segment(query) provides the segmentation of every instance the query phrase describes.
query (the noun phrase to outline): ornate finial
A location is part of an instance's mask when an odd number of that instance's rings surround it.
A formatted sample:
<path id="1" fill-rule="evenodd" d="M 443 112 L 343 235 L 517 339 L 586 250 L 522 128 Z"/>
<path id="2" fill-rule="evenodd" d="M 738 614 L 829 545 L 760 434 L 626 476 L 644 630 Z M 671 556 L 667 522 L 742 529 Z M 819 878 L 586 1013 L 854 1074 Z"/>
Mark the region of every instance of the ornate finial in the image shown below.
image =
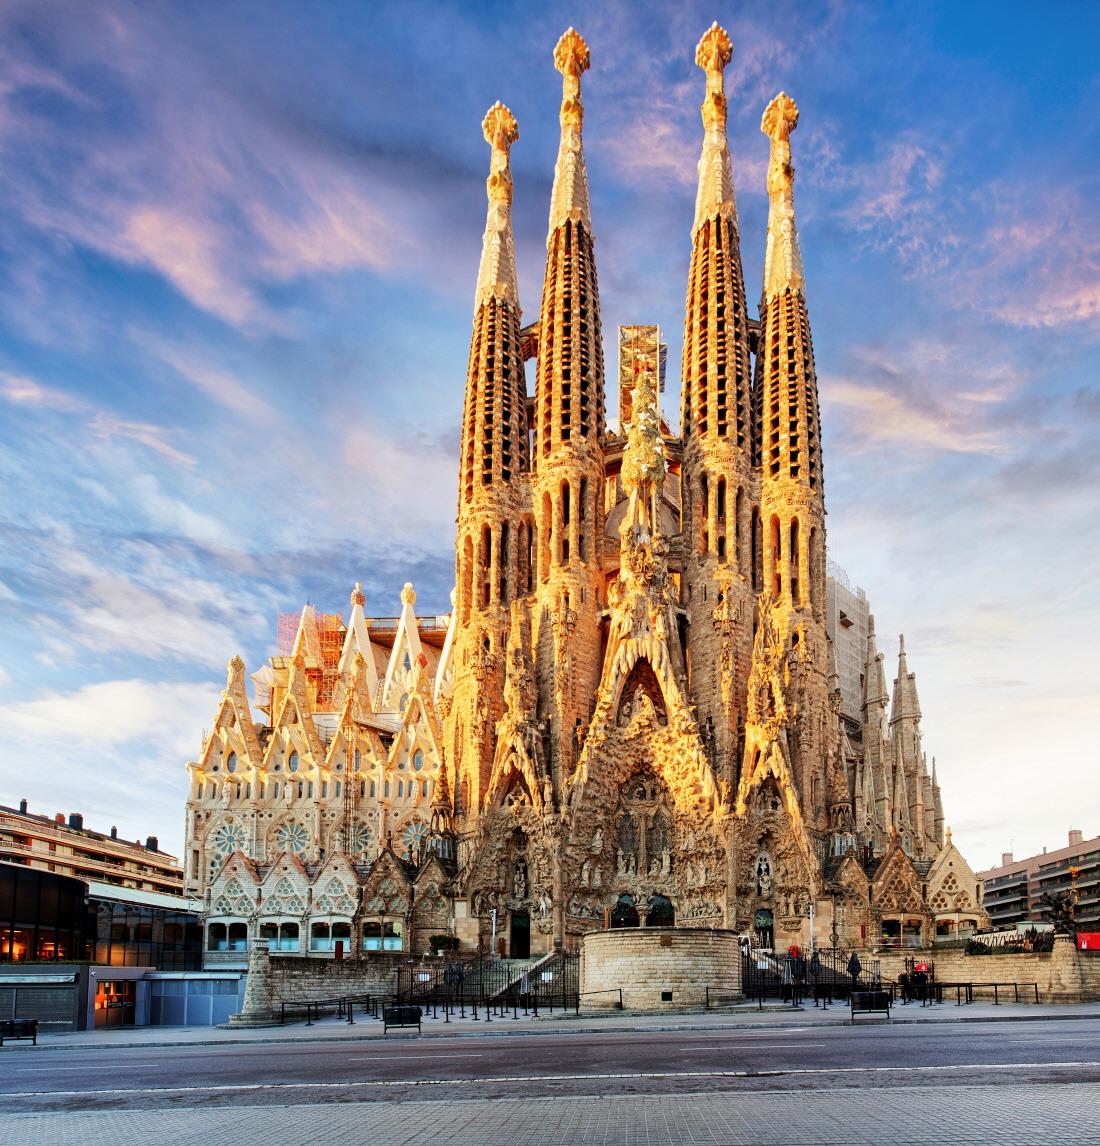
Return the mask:
<path id="1" fill-rule="evenodd" d="M 401 594 L 401 600 L 405 605 L 412 606 L 416 600 L 416 594 L 413 586 L 411 582 L 407 582 L 403 587 Z"/>
<path id="2" fill-rule="evenodd" d="M 905 655 L 905 639 L 904 634 L 899 634 L 899 655 Z"/>
<path id="3" fill-rule="evenodd" d="M 952 842 L 952 832 L 950 827 L 945 827 L 945 841 L 947 846 L 950 846 Z"/>
<path id="4" fill-rule="evenodd" d="M 573 127 L 579 132 L 583 124 L 583 105 L 581 99 L 580 77 L 590 66 L 590 51 L 585 41 L 571 26 L 560 38 L 555 48 L 554 55 L 555 68 L 563 75 L 563 94 L 560 115 L 562 128 Z"/>
<path id="5" fill-rule="evenodd" d="M 707 92 L 701 109 L 705 129 L 725 126 L 727 107 L 724 91 L 724 70 L 732 58 L 732 44 L 728 33 L 715 22 L 700 40 L 696 50 L 695 63 L 707 73 Z"/>
<path id="6" fill-rule="evenodd" d="M 582 36 L 571 25 L 561 36 L 554 50 L 555 68 L 565 76 L 578 77 L 590 67 L 590 51 Z"/>
<path id="7" fill-rule="evenodd" d="M 799 112 L 795 101 L 784 92 L 780 92 L 770 103 L 763 114 L 761 124 L 761 131 L 774 141 L 782 139 L 789 139 L 790 132 L 796 128 L 799 118 Z"/>
<path id="8" fill-rule="evenodd" d="M 772 141 L 767 181 L 770 204 L 768 235 L 765 263 L 764 292 L 766 301 L 786 289 L 802 293 L 804 288 L 802 263 L 794 221 L 793 190 L 794 171 L 789 140 L 790 132 L 797 126 L 799 115 L 797 104 L 784 92 L 780 92 L 766 108 L 761 121 L 761 131 Z"/>
<path id="9" fill-rule="evenodd" d="M 487 191 L 490 202 L 497 201 L 510 204 L 512 200 L 512 183 L 509 165 L 509 149 L 520 136 L 516 119 L 507 107 L 498 101 L 487 112 L 482 125 L 485 139 L 492 148 L 490 173 L 487 183 Z"/>
<path id="10" fill-rule="evenodd" d="M 228 663 L 227 668 L 227 685 L 231 685 L 236 680 L 243 676 L 245 668 L 244 662 L 238 654 L 232 658 Z"/>
<path id="11" fill-rule="evenodd" d="M 350 597 L 350 602 L 352 606 L 359 606 L 361 607 L 365 605 L 365 596 L 362 590 L 361 583 L 356 582 Z"/>

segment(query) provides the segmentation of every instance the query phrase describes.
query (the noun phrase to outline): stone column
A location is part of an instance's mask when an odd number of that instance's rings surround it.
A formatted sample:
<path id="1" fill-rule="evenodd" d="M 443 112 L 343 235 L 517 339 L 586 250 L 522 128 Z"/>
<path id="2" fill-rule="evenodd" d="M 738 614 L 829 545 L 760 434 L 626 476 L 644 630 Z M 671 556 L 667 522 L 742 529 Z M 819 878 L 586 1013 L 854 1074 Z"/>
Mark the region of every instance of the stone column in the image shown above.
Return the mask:
<path id="1" fill-rule="evenodd" d="M 1051 963 L 1050 987 L 1051 1001 L 1064 1002 L 1075 1002 L 1084 1001 L 1087 997 L 1078 953 L 1072 936 L 1068 934 L 1055 934 Z"/>
<path id="2" fill-rule="evenodd" d="M 260 1027 L 278 1025 L 278 1020 L 273 1017 L 273 989 L 268 940 L 253 940 L 250 947 L 248 968 L 244 1002 L 241 1013 L 230 1016 L 228 1025 L 232 1027 Z"/>

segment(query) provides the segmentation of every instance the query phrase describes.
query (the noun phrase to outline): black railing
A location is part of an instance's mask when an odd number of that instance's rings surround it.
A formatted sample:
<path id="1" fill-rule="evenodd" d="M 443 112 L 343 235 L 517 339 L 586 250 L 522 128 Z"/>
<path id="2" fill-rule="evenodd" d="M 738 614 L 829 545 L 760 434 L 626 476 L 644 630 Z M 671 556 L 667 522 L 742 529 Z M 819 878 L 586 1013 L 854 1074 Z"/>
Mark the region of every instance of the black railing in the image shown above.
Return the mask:
<path id="1" fill-rule="evenodd" d="M 421 1006 L 434 1017 L 442 1016 L 446 1022 L 455 1017 L 491 1020 L 493 1016 L 505 1017 L 510 1010 L 513 1018 L 558 1009 L 579 1009 L 579 956 L 550 954 L 536 961 L 499 960 L 481 956 L 447 961 L 437 967 L 418 965 L 398 968 L 393 1003 Z"/>
<path id="2" fill-rule="evenodd" d="M 860 960 L 857 974 L 851 953 L 837 949 L 819 948 L 812 952 L 795 955 L 752 950 L 742 956 L 742 990 L 745 998 L 756 1001 L 762 1006 L 765 1000 L 774 999 L 798 1006 L 807 998 L 823 1006 L 838 1000 L 847 1000 L 853 990 L 873 988 L 891 989 L 891 985 L 882 983 L 879 960 Z M 708 998 L 708 1007 L 717 1004 Z"/>

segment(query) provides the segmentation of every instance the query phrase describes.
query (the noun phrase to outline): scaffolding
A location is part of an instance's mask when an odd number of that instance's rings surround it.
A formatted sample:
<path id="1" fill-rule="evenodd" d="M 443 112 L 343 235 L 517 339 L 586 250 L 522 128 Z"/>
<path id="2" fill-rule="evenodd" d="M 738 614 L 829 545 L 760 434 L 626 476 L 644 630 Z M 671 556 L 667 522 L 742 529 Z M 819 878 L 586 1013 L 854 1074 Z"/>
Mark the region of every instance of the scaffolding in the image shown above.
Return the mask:
<path id="1" fill-rule="evenodd" d="M 339 674 L 339 666 L 346 630 L 340 614 L 320 614 L 310 605 L 306 605 L 300 612 L 280 613 L 277 617 L 276 647 L 278 656 L 285 657 L 300 654 L 306 670 L 315 710 L 323 711 L 330 706 Z"/>

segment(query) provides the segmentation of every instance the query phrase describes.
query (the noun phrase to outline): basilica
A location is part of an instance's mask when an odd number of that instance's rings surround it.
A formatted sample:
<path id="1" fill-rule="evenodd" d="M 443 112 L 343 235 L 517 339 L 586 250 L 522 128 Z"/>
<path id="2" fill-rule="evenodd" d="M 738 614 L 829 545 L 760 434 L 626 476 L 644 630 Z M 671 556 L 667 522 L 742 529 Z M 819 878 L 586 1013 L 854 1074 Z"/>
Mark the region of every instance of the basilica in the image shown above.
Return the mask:
<path id="1" fill-rule="evenodd" d="M 420 954 L 439 941 L 520 956 L 577 949 L 586 932 L 618 926 L 732 929 L 767 949 L 806 943 L 861 948 L 949 939 L 984 922 L 976 878 L 946 830 L 939 786 L 923 752 L 919 703 L 903 645 L 891 694 L 872 624 L 861 654 L 856 718 L 843 715 L 834 637 L 827 624 L 824 464 L 806 287 L 795 219 L 791 141 L 800 110 L 785 92 L 764 108 L 760 127 L 770 149 L 765 267 L 757 317 L 746 306 L 723 77 L 733 49 L 725 30 L 712 25 L 695 50 L 703 76 L 702 135 L 687 281 L 678 433 L 660 412 L 663 349 L 655 327 L 621 328 L 618 420 L 608 425 L 595 241 L 583 144 L 582 80 L 590 50 L 576 30 L 565 31 L 552 55 L 563 84 L 542 296 L 534 321 L 523 322 L 512 228 L 510 152 L 520 133 L 510 109 L 497 102 L 483 120 L 489 155 L 487 220 L 476 284 L 458 463 L 455 584 L 448 615 L 418 617 L 413 586 L 403 587 L 399 616 L 369 615 L 357 584 L 346 616 L 305 609 L 282 620 L 277 653 L 253 674 L 234 657 L 214 722 L 189 770 L 185 858 L 187 891 L 203 903 L 207 965 L 242 963 L 250 940 L 266 939 L 272 952 L 365 959 L 385 950 Z M 535 388 L 528 394 L 524 363 L 534 358 Z"/>

